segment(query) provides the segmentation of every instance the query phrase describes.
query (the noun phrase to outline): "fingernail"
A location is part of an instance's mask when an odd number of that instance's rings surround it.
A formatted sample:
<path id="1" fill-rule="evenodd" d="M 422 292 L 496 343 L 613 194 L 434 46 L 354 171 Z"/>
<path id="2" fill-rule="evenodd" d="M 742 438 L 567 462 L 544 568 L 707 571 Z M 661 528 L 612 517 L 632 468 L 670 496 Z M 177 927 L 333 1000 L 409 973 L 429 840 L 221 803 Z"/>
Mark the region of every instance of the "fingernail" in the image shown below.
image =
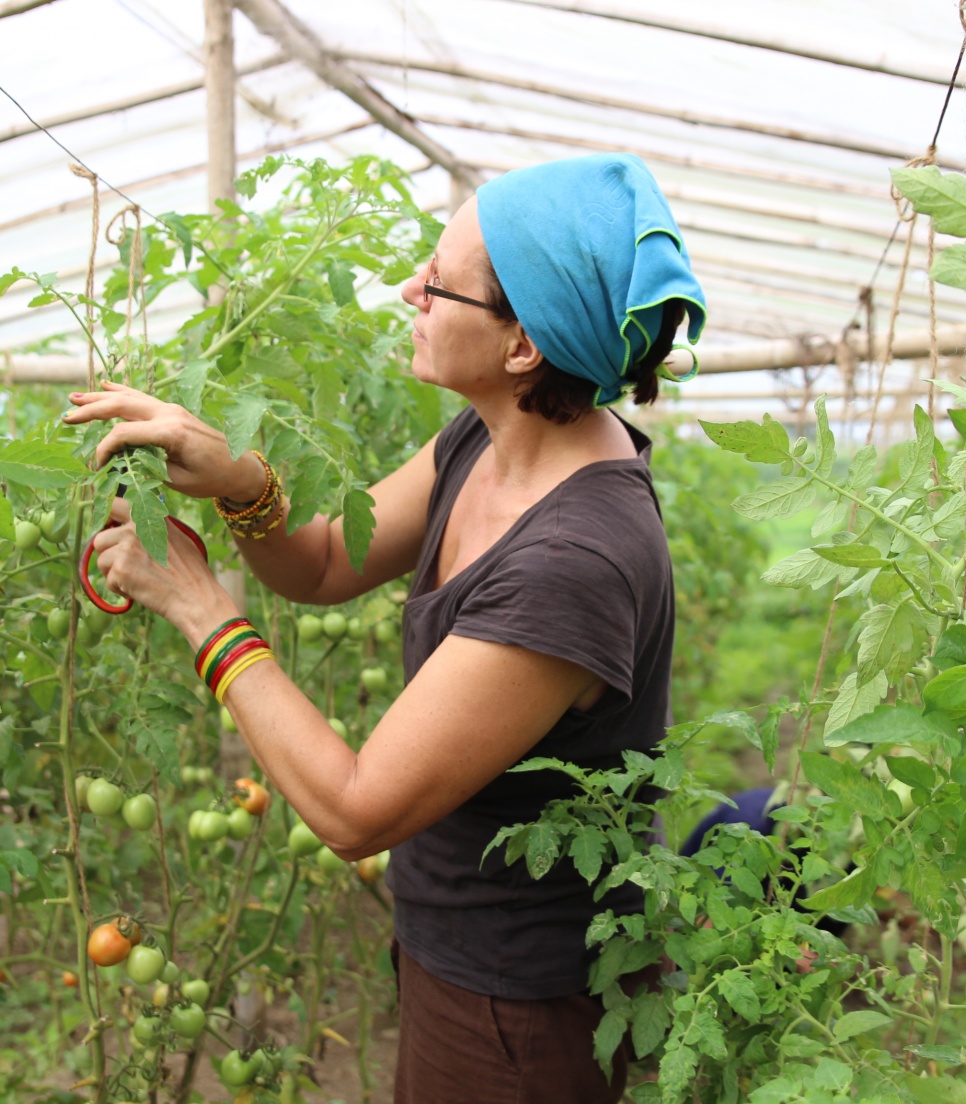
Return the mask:
<path id="1" fill-rule="evenodd" d="M 63 412 L 61 416 L 63 420 L 67 418 L 74 413 L 73 407 Z"/>

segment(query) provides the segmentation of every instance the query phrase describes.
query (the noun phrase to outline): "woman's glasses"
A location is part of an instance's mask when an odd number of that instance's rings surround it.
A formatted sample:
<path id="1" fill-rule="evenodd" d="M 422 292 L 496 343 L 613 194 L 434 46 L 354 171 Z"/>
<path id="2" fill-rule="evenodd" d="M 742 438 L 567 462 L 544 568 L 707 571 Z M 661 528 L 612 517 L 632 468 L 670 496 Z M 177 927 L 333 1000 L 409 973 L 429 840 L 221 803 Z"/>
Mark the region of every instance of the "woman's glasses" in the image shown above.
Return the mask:
<path id="1" fill-rule="evenodd" d="M 493 310 L 491 305 L 482 301 L 449 291 L 441 287 L 439 282 L 438 265 L 435 255 L 430 263 L 428 274 L 429 280 L 424 283 L 424 297 L 434 296 L 447 299 L 488 310 Z"/>

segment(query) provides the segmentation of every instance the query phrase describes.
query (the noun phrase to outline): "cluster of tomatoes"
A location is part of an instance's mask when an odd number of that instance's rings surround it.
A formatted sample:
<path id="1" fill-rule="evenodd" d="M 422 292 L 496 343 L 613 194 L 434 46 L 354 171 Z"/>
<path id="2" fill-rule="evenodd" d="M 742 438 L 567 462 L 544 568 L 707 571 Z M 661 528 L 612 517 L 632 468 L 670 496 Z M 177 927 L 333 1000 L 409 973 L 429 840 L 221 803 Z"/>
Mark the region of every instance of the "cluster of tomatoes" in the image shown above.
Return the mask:
<path id="1" fill-rule="evenodd" d="M 110 819 L 119 816 L 119 823 L 138 831 L 146 831 L 155 824 L 158 814 L 157 804 L 152 794 L 138 793 L 126 796 L 122 787 L 104 777 L 97 777 L 87 774 L 79 774 L 75 779 L 75 796 L 79 808 L 101 818 Z"/>
<path id="2" fill-rule="evenodd" d="M 301 614 L 297 621 L 297 633 L 300 644 L 310 645 L 324 638 L 336 643 L 344 638 L 354 641 L 360 641 L 368 635 L 369 631 L 358 617 L 347 618 L 340 611 L 332 610 L 320 617 L 310 613 Z M 385 667 L 375 665 L 364 667 L 360 673 L 362 684 L 369 693 L 381 693 L 387 688 L 389 679 Z M 376 623 L 371 632 L 379 643 L 387 644 L 396 639 L 398 630 L 395 621 L 387 619 Z"/>
<path id="3" fill-rule="evenodd" d="M 252 834 L 255 824 L 255 818 L 263 815 L 269 807 L 271 797 L 265 786 L 250 778 L 240 778 L 235 781 L 232 796 L 232 807 L 227 811 L 220 808 L 196 809 L 189 815 L 187 827 L 189 838 L 210 842 L 227 838 L 236 841 L 242 841 Z"/>

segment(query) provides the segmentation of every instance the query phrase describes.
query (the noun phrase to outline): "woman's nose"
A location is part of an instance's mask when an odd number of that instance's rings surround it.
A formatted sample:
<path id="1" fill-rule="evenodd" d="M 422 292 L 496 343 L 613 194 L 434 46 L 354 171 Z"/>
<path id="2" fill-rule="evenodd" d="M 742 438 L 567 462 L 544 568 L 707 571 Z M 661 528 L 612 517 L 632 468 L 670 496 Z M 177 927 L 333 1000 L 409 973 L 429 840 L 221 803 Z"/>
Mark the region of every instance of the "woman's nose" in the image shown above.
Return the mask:
<path id="1" fill-rule="evenodd" d="M 405 302 L 422 310 L 427 310 L 429 305 L 429 297 L 425 295 L 424 288 L 425 273 L 420 271 L 413 274 L 402 286 L 401 295 Z"/>

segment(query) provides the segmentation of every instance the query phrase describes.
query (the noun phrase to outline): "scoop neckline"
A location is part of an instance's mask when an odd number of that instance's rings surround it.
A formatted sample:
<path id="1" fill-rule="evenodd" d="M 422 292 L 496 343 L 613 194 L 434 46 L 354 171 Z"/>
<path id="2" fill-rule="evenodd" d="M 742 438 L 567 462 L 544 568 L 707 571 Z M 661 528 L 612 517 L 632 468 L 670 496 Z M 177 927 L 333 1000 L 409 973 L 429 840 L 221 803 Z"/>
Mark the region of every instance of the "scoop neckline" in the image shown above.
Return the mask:
<path id="1" fill-rule="evenodd" d="M 650 439 L 640 430 L 630 426 L 624 419 L 620 419 L 621 423 L 643 436 L 646 442 L 636 456 L 593 461 L 578 468 L 525 510 L 500 537 L 475 559 L 438 586 L 429 588 L 409 600 L 416 603 L 424 598 L 438 594 L 476 567 L 487 557 L 496 551 L 504 542 L 508 541 L 529 516 L 576 478 L 592 469 L 609 466 L 648 467 L 643 453 L 650 445 Z M 491 443 L 488 431 L 482 438 L 482 446 L 469 464 L 454 491 L 432 552 L 428 570 L 433 571 L 437 563 L 441 544 L 457 498 L 472 470 L 487 445 Z M 632 435 L 631 442 L 636 444 Z"/>

